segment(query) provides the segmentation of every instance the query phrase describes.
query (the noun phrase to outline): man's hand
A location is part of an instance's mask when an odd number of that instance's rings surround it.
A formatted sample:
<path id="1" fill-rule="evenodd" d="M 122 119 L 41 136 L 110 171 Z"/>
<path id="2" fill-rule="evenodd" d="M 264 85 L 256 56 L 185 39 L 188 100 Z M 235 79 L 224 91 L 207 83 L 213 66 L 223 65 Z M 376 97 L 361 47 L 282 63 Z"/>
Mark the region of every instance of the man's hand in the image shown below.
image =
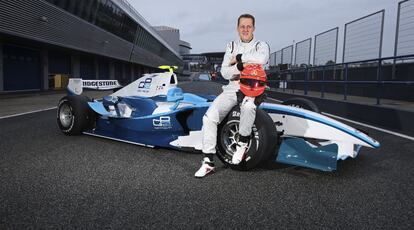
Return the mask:
<path id="1" fill-rule="evenodd" d="M 230 65 L 233 65 L 237 63 L 236 57 L 232 57 L 231 62 L 230 60 Z"/>

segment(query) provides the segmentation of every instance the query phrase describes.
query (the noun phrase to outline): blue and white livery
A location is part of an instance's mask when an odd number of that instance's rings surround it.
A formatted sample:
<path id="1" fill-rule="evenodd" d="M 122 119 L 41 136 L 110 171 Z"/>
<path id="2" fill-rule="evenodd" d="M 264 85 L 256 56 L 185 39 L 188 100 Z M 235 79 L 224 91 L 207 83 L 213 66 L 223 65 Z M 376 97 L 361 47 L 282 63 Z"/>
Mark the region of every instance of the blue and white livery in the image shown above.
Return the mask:
<path id="1" fill-rule="evenodd" d="M 122 88 L 116 80 L 103 81 L 95 80 L 70 79 L 68 87 L 69 95 L 61 99 L 58 106 L 57 121 L 61 131 L 68 135 L 81 133 L 151 147 L 162 147 L 178 149 L 189 149 L 200 150 L 202 146 L 202 118 L 214 97 L 185 93 L 177 85 L 177 76 L 171 72 L 162 73 L 146 74 L 141 78 Z M 240 166 L 236 169 L 248 169 L 269 158 L 255 154 L 257 152 L 263 151 L 275 161 L 327 171 L 335 170 L 337 160 L 343 160 L 349 157 L 355 158 L 362 146 L 373 148 L 378 148 L 380 144 L 364 133 L 347 125 L 319 113 L 291 106 L 267 103 L 261 103 L 259 111 L 272 119 L 259 119 L 258 122 L 267 122 L 266 126 L 257 124 L 252 129 L 251 154 L 244 159 L 248 167 Z M 220 158 L 226 164 L 230 164 L 228 160 L 233 153 L 232 146 L 238 139 L 237 126 L 234 119 L 237 115 L 237 108 L 229 115 L 234 118 L 225 119 L 227 123 L 219 126 L 220 137 L 223 141 L 218 141 Z M 81 94 L 82 89 L 87 87 L 97 89 L 121 89 L 99 100 L 92 101 Z M 272 141 L 269 137 L 276 138 Z"/>

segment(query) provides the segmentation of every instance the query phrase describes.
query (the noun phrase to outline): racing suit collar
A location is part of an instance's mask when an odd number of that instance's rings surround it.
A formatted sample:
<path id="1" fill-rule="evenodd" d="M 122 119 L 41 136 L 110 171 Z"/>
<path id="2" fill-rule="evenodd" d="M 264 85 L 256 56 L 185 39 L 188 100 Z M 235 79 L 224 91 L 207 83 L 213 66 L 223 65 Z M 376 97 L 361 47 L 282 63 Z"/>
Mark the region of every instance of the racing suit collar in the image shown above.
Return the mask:
<path id="1" fill-rule="evenodd" d="M 255 42 L 255 37 L 253 36 L 251 40 L 247 42 L 242 41 L 240 37 L 239 39 L 239 42 L 242 44 L 251 44 Z"/>

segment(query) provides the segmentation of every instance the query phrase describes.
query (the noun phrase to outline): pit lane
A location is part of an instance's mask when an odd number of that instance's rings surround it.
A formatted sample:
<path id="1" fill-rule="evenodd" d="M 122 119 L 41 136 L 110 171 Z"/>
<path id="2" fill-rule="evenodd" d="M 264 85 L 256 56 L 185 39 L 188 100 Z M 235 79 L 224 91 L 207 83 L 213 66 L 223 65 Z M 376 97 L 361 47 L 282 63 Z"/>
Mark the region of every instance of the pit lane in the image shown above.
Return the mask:
<path id="1" fill-rule="evenodd" d="M 309 169 L 276 164 L 271 164 L 246 172 L 234 171 L 224 167 L 217 158 L 216 174 L 202 179 L 196 179 L 193 175 L 200 165 L 201 158 L 200 154 L 164 149 L 154 149 L 87 136 L 65 136 L 58 130 L 55 119 L 56 110 L 49 110 L 0 120 L 0 229 L 63 229 L 133 229 L 137 228 L 174 229 L 196 228 L 241 229 L 319 229 L 323 228 L 336 229 L 352 228 L 357 229 L 411 229 L 414 223 L 414 171 L 412 165 L 414 158 L 414 142 L 409 140 L 371 129 L 352 124 L 352 126 L 366 130 L 382 144 L 379 149 L 363 148 L 357 158 L 339 162 L 337 172 L 327 173 Z M 180 84 L 184 91 L 211 94 L 220 93 L 220 85 L 210 82 L 187 82 Z"/>

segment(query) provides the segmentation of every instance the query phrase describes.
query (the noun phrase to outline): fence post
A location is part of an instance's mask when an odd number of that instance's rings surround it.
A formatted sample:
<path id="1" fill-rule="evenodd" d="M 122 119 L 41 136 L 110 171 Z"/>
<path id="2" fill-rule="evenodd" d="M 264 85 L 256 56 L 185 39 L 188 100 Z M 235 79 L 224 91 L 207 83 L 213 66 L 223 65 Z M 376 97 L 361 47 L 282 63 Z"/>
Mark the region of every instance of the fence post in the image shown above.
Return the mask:
<path id="1" fill-rule="evenodd" d="M 295 87 L 294 82 L 295 84 L 294 80 L 295 82 L 294 75 L 294 71 L 292 68 L 290 71 L 291 75 L 292 85 L 292 92 L 294 95 L 295 91 Z"/>
<path id="2" fill-rule="evenodd" d="M 309 76 L 308 72 L 309 70 L 307 66 L 305 69 L 305 84 L 304 91 L 304 95 L 307 95 L 308 93 L 308 83 L 309 85 L 308 76 Z"/>
<path id="3" fill-rule="evenodd" d="M 348 76 L 348 63 L 345 64 L 345 69 L 344 84 L 344 100 L 347 100 L 347 92 L 348 88 L 347 90 Z"/>
<path id="4" fill-rule="evenodd" d="M 397 51 L 398 47 L 399 31 L 400 20 L 401 10 L 401 5 L 402 1 L 398 3 L 397 18 L 396 26 L 396 30 L 394 46 L 394 55 L 392 71 L 392 75 L 391 79 L 394 80 L 397 78 L 395 76 L 396 72 L 396 58 L 394 58 L 398 55 Z"/>
<path id="5" fill-rule="evenodd" d="M 377 73 L 377 97 L 376 104 L 378 105 L 380 104 L 380 100 L 382 93 L 382 89 L 381 76 L 382 70 L 381 72 L 382 68 L 382 59 L 380 59 L 378 60 Z"/>
<path id="6" fill-rule="evenodd" d="M 321 98 L 324 98 L 324 90 L 325 82 L 324 84 L 325 78 L 325 69 L 323 65 L 322 70 L 322 75 L 321 90 Z"/>

